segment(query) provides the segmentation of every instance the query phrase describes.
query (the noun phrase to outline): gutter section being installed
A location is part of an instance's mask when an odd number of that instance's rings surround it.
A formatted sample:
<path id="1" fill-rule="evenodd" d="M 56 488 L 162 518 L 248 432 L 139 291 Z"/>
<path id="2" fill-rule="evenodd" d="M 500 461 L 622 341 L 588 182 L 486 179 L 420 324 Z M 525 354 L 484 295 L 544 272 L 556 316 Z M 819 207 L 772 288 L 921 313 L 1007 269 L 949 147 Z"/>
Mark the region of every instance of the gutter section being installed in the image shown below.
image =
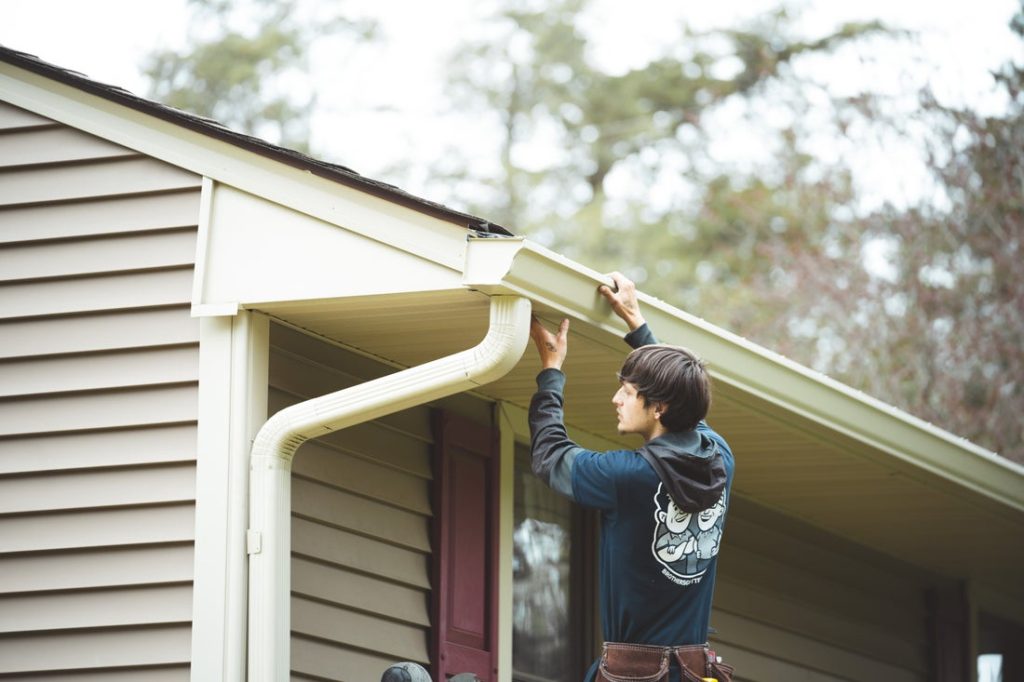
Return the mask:
<path id="1" fill-rule="evenodd" d="M 290 675 L 290 563 L 291 465 L 296 450 L 306 440 L 495 381 L 511 371 L 521 357 L 529 337 L 531 305 L 527 298 L 499 295 L 490 297 L 490 326 L 483 340 L 473 348 L 285 408 L 270 418 L 256 435 L 250 459 L 250 518 L 247 539 L 249 558 L 249 610 L 248 679 L 255 682 L 287 680 Z"/>

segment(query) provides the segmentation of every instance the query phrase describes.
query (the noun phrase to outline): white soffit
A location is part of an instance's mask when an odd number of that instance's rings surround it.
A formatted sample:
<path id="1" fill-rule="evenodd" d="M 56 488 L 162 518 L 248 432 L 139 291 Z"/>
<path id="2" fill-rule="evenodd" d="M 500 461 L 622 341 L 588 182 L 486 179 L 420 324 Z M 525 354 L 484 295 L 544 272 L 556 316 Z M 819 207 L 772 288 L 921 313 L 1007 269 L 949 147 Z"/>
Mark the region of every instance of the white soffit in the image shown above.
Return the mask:
<path id="1" fill-rule="evenodd" d="M 461 273 L 444 265 L 226 185 L 208 180 L 204 182 L 192 307 L 196 314 L 230 314 L 238 307 L 254 307 L 276 302 L 307 301 L 348 297 L 461 288 Z M 417 242 L 461 256 L 465 248 L 466 230 L 453 225 L 443 232 L 426 234 Z M 347 216 L 342 210 L 334 218 L 344 225 Z"/>

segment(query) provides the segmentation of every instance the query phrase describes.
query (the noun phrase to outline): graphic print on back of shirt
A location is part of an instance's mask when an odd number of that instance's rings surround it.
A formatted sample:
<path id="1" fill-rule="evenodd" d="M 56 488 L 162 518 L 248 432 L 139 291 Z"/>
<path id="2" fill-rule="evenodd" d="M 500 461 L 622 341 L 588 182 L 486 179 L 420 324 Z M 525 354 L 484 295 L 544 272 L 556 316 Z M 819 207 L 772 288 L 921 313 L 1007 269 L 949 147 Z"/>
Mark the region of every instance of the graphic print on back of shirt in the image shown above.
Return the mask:
<path id="1" fill-rule="evenodd" d="M 696 584 L 700 581 L 711 562 L 718 553 L 721 539 L 727 501 L 725 491 L 714 505 L 702 511 L 691 513 L 678 509 L 660 483 L 654 497 L 655 507 L 654 519 L 655 523 L 652 551 L 656 560 L 664 567 L 663 574 L 672 581 L 682 585 Z"/>

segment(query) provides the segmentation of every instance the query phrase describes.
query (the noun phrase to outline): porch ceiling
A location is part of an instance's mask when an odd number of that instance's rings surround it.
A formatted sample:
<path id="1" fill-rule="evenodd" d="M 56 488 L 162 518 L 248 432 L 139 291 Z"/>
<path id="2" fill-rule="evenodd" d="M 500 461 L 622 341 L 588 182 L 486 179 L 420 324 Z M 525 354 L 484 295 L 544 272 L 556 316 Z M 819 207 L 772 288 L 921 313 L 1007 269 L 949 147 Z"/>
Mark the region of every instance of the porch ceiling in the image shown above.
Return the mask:
<path id="1" fill-rule="evenodd" d="M 940 576 L 982 581 L 1024 599 L 1024 542 L 1024 514 L 987 496 L 891 454 L 874 445 L 796 413 L 730 382 L 711 364 L 716 380 L 713 406 L 708 421 L 729 440 L 738 461 L 733 493 Z M 475 345 L 487 331 L 488 296 L 474 290 L 454 290 L 364 297 L 300 304 L 283 304 L 262 308 L 274 317 L 400 367 L 413 366 Z M 616 373 L 628 348 L 616 335 L 585 320 L 573 318 L 567 364 L 566 418 L 573 429 L 626 445 L 637 445 L 617 436 L 610 399 L 617 385 Z M 502 379 L 477 390 L 482 395 L 527 409 L 538 365 L 531 346 L 514 369 Z M 564 313 L 535 301 L 534 312 L 553 325 Z"/>

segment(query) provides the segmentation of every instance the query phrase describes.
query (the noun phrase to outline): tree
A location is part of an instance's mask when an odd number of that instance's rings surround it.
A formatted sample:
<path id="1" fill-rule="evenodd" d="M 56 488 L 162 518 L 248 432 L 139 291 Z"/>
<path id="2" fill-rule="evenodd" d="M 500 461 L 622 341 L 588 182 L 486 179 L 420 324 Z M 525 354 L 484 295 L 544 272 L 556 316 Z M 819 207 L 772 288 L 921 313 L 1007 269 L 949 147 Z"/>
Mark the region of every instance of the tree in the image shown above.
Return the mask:
<path id="1" fill-rule="evenodd" d="M 476 181 L 483 201 L 471 208 L 599 269 L 623 269 L 653 294 L 1009 457 L 1024 460 L 1021 434 L 1024 280 L 1013 267 L 1021 260 L 1021 75 L 1017 66 L 1005 71 L 1001 81 L 1013 100 L 1005 116 L 985 118 L 964 109 L 945 108 L 926 96 L 917 115 L 933 124 L 930 164 L 945 195 L 945 207 L 925 200 L 907 210 L 889 206 L 863 215 L 852 172 L 841 162 L 825 162 L 806 151 L 811 107 L 824 91 L 795 76 L 792 66 L 804 55 L 823 53 L 857 40 L 897 34 L 877 24 L 849 25 L 811 41 L 794 36 L 791 15 L 782 9 L 737 29 L 698 34 L 682 28 L 673 52 L 624 74 L 604 73 L 588 61 L 588 38 L 580 27 L 587 0 L 559 0 L 549 3 L 510 0 L 482 39 L 458 50 L 450 89 L 457 104 L 499 120 L 501 165 L 484 177 L 447 159 L 443 181 Z M 714 131 L 723 110 L 735 107 L 784 112 L 782 125 L 767 129 L 760 143 L 771 151 L 745 167 L 722 162 L 714 153 Z M 838 138 L 862 123 L 898 130 L 900 123 L 882 115 L 878 97 L 865 93 L 847 100 L 828 98 L 828 120 Z M 887 253 L 888 266 L 881 271 L 865 262 L 867 251 Z"/>
<path id="2" fill-rule="evenodd" d="M 188 0 L 194 11 L 187 46 L 181 50 L 155 50 L 145 61 L 142 71 L 151 82 L 148 96 L 167 105 L 215 120 L 231 128 L 304 152 L 309 152 L 310 116 L 317 101 L 308 74 L 310 47 L 316 42 L 336 36 L 353 37 L 358 40 L 372 38 L 375 28 L 372 21 L 351 19 L 339 14 L 322 15 L 319 5 L 298 0 L 249 0 L 243 3 L 224 0 Z"/>

